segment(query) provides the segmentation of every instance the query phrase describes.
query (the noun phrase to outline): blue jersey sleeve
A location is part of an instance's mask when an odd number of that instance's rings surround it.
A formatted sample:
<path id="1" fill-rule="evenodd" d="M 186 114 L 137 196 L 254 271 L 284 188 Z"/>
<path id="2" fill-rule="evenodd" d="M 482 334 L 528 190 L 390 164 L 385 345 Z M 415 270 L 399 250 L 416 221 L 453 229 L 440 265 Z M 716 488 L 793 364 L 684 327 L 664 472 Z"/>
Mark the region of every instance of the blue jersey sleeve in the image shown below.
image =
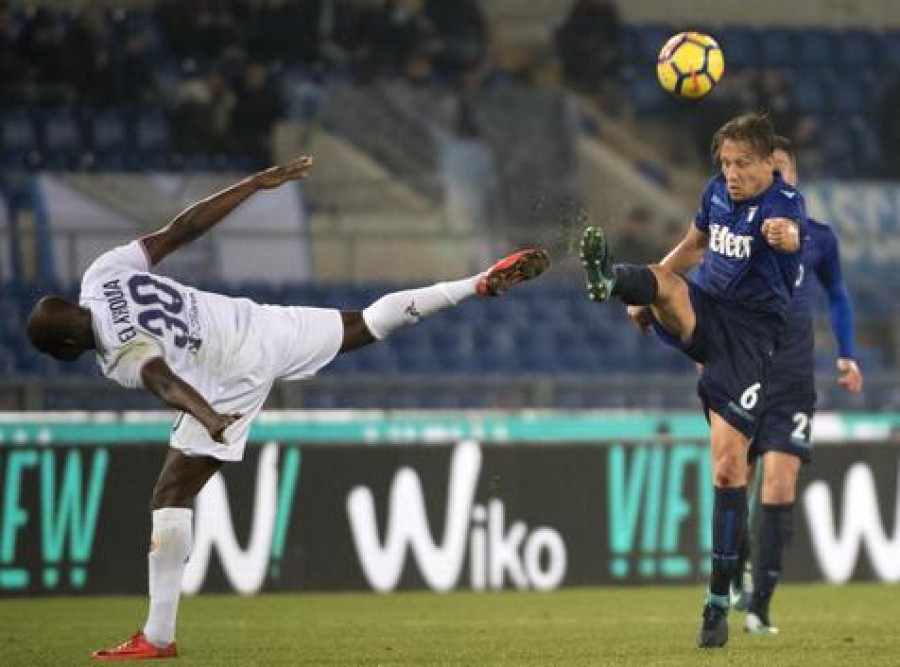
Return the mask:
<path id="1" fill-rule="evenodd" d="M 848 290 L 842 276 L 838 240 L 833 231 L 828 227 L 827 235 L 822 238 L 822 254 L 820 260 L 815 268 L 816 276 L 826 293 L 828 298 L 832 331 L 838 343 L 838 355 L 842 358 L 855 358 L 854 333 L 854 322 L 853 309 Z"/>
<path id="2" fill-rule="evenodd" d="M 694 218 L 694 224 L 697 229 L 705 233 L 709 233 L 709 226 L 710 222 L 709 218 L 710 204 L 715 179 L 711 179 L 707 184 L 703 192 L 701 199 L 700 206 Z"/>
<path id="3" fill-rule="evenodd" d="M 804 201 L 801 195 L 796 191 L 792 189 L 782 189 L 778 196 L 773 197 L 769 203 L 769 206 L 765 213 L 765 218 L 784 218 L 792 220 L 801 225 L 801 231 L 803 231 L 806 223 L 806 214 Z"/>

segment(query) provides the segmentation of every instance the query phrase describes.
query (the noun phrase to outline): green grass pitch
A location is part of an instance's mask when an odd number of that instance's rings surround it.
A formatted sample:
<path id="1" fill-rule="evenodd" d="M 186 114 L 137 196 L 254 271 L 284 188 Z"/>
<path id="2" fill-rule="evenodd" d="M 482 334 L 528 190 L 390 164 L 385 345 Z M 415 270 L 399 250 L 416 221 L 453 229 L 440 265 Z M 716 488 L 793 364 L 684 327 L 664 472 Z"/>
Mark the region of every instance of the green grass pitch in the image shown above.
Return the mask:
<path id="1" fill-rule="evenodd" d="M 776 599 L 773 618 L 783 630 L 777 637 L 747 637 L 742 630 L 743 615 L 732 613 L 730 643 L 724 650 L 700 651 L 693 646 L 701 604 L 701 587 L 575 589 L 552 593 L 458 593 L 443 595 L 421 593 L 313 595 L 269 595 L 247 598 L 208 595 L 184 600 L 180 614 L 178 665 L 559 665 L 610 666 L 741 665 L 760 667 L 900 665 L 900 596 L 895 586 L 855 585 L 842 587 L 782 585 Z M 7 666 L 39 666 L 88 665 L 90 650 L 120 642 L 142 622 L 146 603 L 142 598 L 58 598 L 52 599 L 0 600 L 0 664 Z"/>

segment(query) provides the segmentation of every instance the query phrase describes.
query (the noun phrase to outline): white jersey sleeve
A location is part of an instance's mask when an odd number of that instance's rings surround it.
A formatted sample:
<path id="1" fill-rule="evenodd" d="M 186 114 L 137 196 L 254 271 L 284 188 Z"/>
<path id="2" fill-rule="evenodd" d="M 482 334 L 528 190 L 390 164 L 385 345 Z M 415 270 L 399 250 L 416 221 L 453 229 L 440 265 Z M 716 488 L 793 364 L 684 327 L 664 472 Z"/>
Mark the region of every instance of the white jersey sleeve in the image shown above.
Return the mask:
<path id="1" fill-rule="evenodd" d="M 141 241 L 135 240 L 125 245 L 119 246 L 108 251 L 95 259 L 85 272 L 82 282 L 85 283 L 91 281 L 92 276 L 112 270 L 120 270 L 124 269 L 132 271 L 147 272 L 151 267 L 150 259 Z"/>

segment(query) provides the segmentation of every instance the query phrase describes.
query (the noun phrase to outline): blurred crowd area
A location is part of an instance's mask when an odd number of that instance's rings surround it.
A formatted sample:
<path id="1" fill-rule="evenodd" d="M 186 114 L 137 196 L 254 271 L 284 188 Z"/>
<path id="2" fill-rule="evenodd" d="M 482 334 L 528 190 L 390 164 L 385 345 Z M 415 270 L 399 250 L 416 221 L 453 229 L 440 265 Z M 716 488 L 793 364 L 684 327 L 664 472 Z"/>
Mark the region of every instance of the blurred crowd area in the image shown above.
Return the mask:
<path id="1" fill-rule="evenodd" d="M 397 79 L 418 87 L 459 87 L 476 71 L 482 89 L 509 83 L 555 87 L 560 83 L 595 100 L 599 107 L 613 115 L 632 115 L 667 129 L 670 140 L 659 145 L 675 161 L 707 166 L 710 130 L 737 111 L 753 108 L 768 109 L 781 132 L 796 141 L 806 175 L 847 178 L 900 177 L 900 31 L 757 28 L 738 26 L 689 26 L 717 35 L 726 52 L 727 74 L 718 89 L 701 104 L 680 104 L 658 88 L 653 71 L 658 50 L 668 36 L 686 26 L 622 23 L 616 4 L 607 0 L 574 0 L 558 25 L 548 26 L 546 43 L 519 49 L 503 42 L 503 27 L 490 24 L 478 0 L 160 0 L 124 8 L 100 0 L 74 6 L 8 2 L 0 5 L 0 101 L 6 114 L 24 108 L 32 112 L 159 109 L 166 118 L 167 149 L 190 155 L 246 156 L 258 164 L 271 158 L 271 125 L 280 118 L 309 118 L 326 89 L 343 84 L 366 86 Z M 78 138 L 91 147 L 90 129 Z M 38 126 L 36 144 L 48 143 Z M 70 168 L 79 164 L 52 164 L 46 166 Z M 7 161 L 19 157 L 7 150 Z M 197 169 L 211 166 L 199 160 Z"/>
<path id="2" fill-rule="evenodd" d="M 767 109 L 781 133 L 793 138 L 801 156 L 801 178 L 872 179 L 900 177 L 900 31 L 698 25 L 721 40 L 728 64 L 726 76 L 710 97 L 698 104 L 674 100 L 655 81 L 656 56 L 668 36 L 688 26 L 624 23 L 613 1 L 566 0 L 570 9 L 544 31 L 547 39 L 526 49 L 503 41 L 504 25 L 492 25 L 479 0 L 158 0 L 122 7 L 110 2 L 38 4 L 0 1 L 0 184 L 7 203 L 13 281 L 1 299 L 0 366 L 8 377 L 58 379 L 65 391 L 43 406 L 76 407 L 83 402 L 78 382 L 94 372 L 90 363 L 64 368 L 31 352 L 18 324 L 38 293 L 55 282 L 52 220 L 31 171 L 246 171 L 273 163 L 273 128 L 280 119 L 323 128 L 369 158 L 429 206 L 442 207 L 446 232 L 503 241 L 503 248 L 486 246 L 479 262 L 522 240 L 547 246 L 565 263 L 583 219 L 586 193 L 578 180 L 579 140 L 605 141 L 604 124 L 622 123 L 674 167 L 689 167 L 700 177 L 710 174 L 709 140 L 716 127 L 746 109 Z M 557 375 L 691 373 L 690 365 L 653 341 L 636 338 L 623 318 L 602 324 L 571 273 L 503 308 L 509 327 L 499 333 L 474 305 L 453 325 L 384 346 L 336 366 L 335 375 L 445 374 L 461 378 L 439 407 L 492 407 L 494 397 L 471 398 L 467 373 L 542 377 L 530 405 L 632 407 L 583 389 L 544 391 L 542 382 Z M 613 229 L 615 257 L 634 262 L 656 262 L 683 235 L 688 218 L 614 193 L 602 223 Z M 893 312 L 885 312 L 895 281 L 863 285 L 861 271 L 847 272 L 857 307 L 860 354 L 866 369 L 886 375 L 896 372 L 900 337 Z M 236 293 L 263 301 L 348 306 L 374 293 L 357 285 L 319 295 L 310 285 L 241 285 Z M 36 281 L 22 280 L 18 220 L 36 233 Z M 657 197 L 674 199 L 657 161 L 630 163 L 654 184 Z M 896 409 L 900 397 L 881 390 L 852 407 Z M 826 325 L 822 326 L 819 364 L 829 374 L 834 355 Z M 660 407 L 677 407 L 691 392 L 661 390 Z M 321 407 L 342 407 L 343 384 L 322 400 Z M 229 291 L 225 275 L 208 289 Z M 312 195 L 312 215 L 328 213 Z M 337 199 L 346 201 L 348 184 L 341 182 Z M 420 392 L 412 387 L 408 407 L 414 407 Z M 358 407 L 382 404 L 367 396 Z M 639 390 L 632 404 L 647 398 Z"/>
<path id="3" fill-rule="evenodd" d="M 163 108 L 170 121 L 173 148 L 184 153 L 217 153 L 250 155 L 258 163 L 270 161 L 270 128 L 278 118 L 304 116 L 308 110 L 294 106 L 285 87 L 347 83 L 363 85 L 380 79 L 402 77 L 419 84 L 457 81 L 463 72 L 487 61 L 488 28 L 476 0 L 191 0 L 164 0 L 124 10 L 99 1 L 76 9 L 8 3 L 0 7 L 0 101 L 7 110 L 19 106 L 33 110 L 86 107 L 92 110 L 110 108 Z"/>

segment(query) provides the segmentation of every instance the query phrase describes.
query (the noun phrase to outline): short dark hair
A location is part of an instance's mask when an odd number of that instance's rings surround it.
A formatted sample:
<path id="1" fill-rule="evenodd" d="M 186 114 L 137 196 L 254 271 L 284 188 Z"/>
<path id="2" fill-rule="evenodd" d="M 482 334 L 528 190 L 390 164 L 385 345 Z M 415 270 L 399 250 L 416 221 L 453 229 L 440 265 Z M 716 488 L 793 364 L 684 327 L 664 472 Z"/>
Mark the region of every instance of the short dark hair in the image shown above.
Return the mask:
<path id="1" fill-rule="evenodd" d="M 796 160 L 796 152 L 790 139 L 782 135 L 776 135 L 774 143 L 773 150 L 780 150 L 786 153 L 794 163 Z"/>
<path id="2" fill-rule="evenodd" d="M 768 115 L 763 112 L 747 112 L 728 121 L 715 132 L 712 142 L 712 155 L 714 162 L 718 163 L 721 147 L 726 139 L 737 141 L 747 141 L 758 156 L 764 158 L 770 157 L 775 147 L 775 132 L 774 127 Z"/>

